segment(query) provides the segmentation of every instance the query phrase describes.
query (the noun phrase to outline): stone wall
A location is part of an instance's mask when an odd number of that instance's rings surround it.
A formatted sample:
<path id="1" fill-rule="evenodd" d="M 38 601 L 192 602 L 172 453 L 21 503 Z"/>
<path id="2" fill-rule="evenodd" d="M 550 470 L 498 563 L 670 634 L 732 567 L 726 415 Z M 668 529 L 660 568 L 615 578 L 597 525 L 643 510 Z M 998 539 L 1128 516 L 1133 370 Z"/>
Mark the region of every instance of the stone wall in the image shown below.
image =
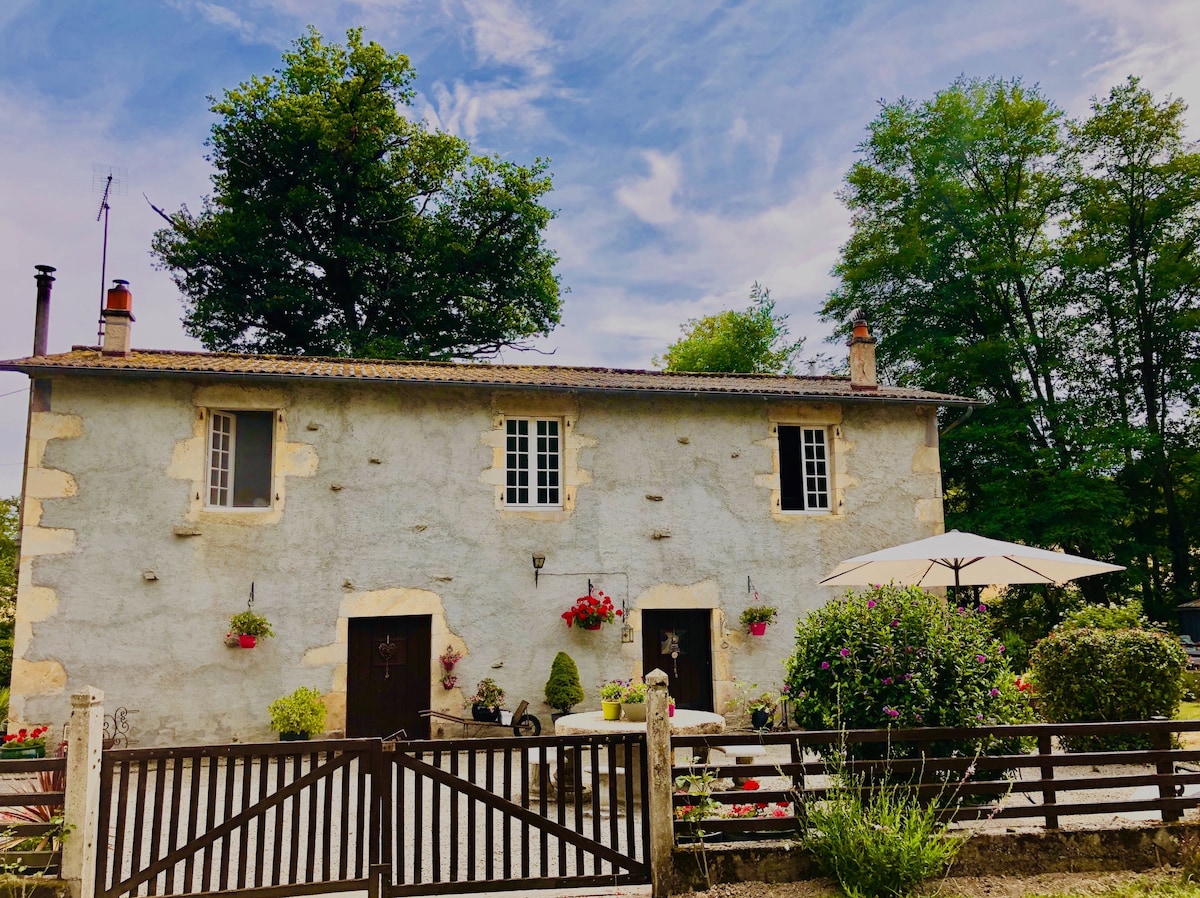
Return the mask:
<path id="1" fill-rule="evenodd" d="M 577 661 L 590 709 L 600 680 L 641 674 L 641 637 L 623 645 L 616 626 L 594 633 L 567 629 L 560 615 L 592 582 L 627 608 L 635 631 L 642 608 L 713 608 L 714 691 L 720 711 L 736 680 L 778 685 L 796 619 L 837 594 L 815 584 L 845 557 L 937 533 L 943 529 L 934 408 L 869 402 L 823 405 L 744 398 L 583 394 L 358 383 L 220 381 L 55 375 L 51 409 L 33 414 L 23 526 L 12 699 L 14 721 L 59 724 L 67 718 L 69 694 L 90 683 L 104 690 L 110 706 L 129 708 L 133 745 L 270 740 L 266 705 L 301 685 L 316 686 L 327 698 L 330 731 L 344 722 L 347 620 L 360 615 L 421 613 L 434 621 L 429 705 L 458 714 L 465 688 L 488 675 L 550 723 L 541 693 L 555 652 L 565 650 Z M 206 415 L 212 409 L 276 409 L 274 503 L 270 510 L 211 510 L 204 508 Z M 566 503 L 558 512 L 509 511 L 501 506 L 503 418 L 506 414 L 554 414 L 566 420 Z M 832 436 L 834 514 L 780 514 L 773 504 L 778 488 L 775 423 L 825 424 Z M 223 645 L 229 615 L 244 609 L 253 580 L 258 611 L 270 619 L 277 635 L 250 652 Z M 737 626 L 748 597 L 747 578 L 782 614 L 764 638 L 749 638 Z M 443 690 L 436 655 L 448 644 L 463 650 L 458 689 Z M 547 556 L 536 590 L 530 558 L 535 551 Z"/>

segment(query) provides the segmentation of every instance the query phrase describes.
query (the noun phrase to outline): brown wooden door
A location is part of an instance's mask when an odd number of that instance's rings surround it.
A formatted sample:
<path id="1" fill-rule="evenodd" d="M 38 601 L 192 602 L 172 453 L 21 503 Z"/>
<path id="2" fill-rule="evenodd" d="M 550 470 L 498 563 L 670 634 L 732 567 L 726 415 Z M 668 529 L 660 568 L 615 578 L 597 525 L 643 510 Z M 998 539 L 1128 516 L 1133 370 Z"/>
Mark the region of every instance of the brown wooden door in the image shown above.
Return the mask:
<path id="1" fill-rule="evenodd" d="M 662 669 L 670 679 L 669 691 L 679 709 L 713 711 L 712 655 L 711 646 L 711 609 L 662 609 L 642 611 L 643 653 L 643 672 L 648 673 L 656 668 Z"/>
<path id="2" fill-rule="evenodd" d="M 349 619 L 346 735 L 350 737 L 388 737 L 402 729 L 409 738 L 429 738 L 429 722 L 418 713 L 430 708 L 431 646 L 431 617 L 419 616 L 353 618 Z"/>

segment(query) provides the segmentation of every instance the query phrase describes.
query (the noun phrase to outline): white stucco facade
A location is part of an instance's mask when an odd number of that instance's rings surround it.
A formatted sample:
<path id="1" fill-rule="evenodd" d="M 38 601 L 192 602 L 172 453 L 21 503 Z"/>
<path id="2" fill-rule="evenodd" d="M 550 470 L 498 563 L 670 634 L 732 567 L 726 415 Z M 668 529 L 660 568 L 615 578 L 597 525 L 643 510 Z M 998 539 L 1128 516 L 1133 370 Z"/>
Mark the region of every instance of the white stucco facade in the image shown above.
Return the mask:
<path id="1" fill-rule="evenodd" d="M 49 372 L 50 409 L 31 414 L 12 689 L 13 720 L 55 724 L 67 719 L 70 694 L 91 685 L 104 691 L 108 706 L 130 708 L 131 740 L 142 745 L 273 739 L 265 706 L 302 684 L 320 689 L 329 709 L 328 730 L 339 731 L 345 722 L 348 622 L 358 617 L 428 615 L 432 626 L 429 704 L 459 714 L 463 697 L 481 677 L 491 676 L 549 724 L 542 693 L 555 652 L 568 651 L 578 666 L 591 709 L 601 680 L 643 673 L 641 638 L 622 644 L 619 623 L 596 632 L 568 629 L 559 615 L 592 583 L 626 606 L 635 632 L 644 610 L 670 608 L 713 609 L 713 695 L 719 712 L 736 680 L 779 685 L 796 620 L 837 593 L 816 585 L 842 558 L 942 532 L 942 514 L 935 405 L 911 401 L 813 401 L 744 397 L 285 379 L 130 376 Z M 214 510 L 205 508 L 207 417 L 213 409 L 274 411 L 273 501 L 268 509 Z M 564 421 L 562 510 L 517 512 L 504 507 L 503 420 L 532 414 Z M 777 424 L 827 427 L 832 475 L 832 513 L 780 513 Z M 243 609 L 253 580 L 256 610 L 269 618 L 277 635 L 251 651 L 228 648 L 223 641 L 230 615 Z M 749 601 L 747 578 L 781 616 L 762 638 L 748 637 L 737 624 Z M 437 656 L 448 644 L 462 651 L 458 689 L 443 690 Z M 535 589 L 531 554 L 547 557 Z"/>

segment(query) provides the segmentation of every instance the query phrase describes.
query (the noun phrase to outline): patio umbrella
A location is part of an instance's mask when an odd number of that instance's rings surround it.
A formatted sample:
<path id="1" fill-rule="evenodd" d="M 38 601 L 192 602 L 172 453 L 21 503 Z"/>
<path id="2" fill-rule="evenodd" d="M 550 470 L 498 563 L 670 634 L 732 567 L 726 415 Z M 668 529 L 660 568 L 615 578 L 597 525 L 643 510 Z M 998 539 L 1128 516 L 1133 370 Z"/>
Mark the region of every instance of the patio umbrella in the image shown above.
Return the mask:
<path id="1" fill-rule="evenodd" d="M 1063 583 L 1080 577 L 1121 570 L 1125 567 L 1067 554 L 983 537 L 954 530 L 943 534 L 852 558 L 842 562 L 819 585 L 846 586 L 894 582 L 899 585 L 934 587 L 973 585 L 1003 585 L 1023 583 Z"/>

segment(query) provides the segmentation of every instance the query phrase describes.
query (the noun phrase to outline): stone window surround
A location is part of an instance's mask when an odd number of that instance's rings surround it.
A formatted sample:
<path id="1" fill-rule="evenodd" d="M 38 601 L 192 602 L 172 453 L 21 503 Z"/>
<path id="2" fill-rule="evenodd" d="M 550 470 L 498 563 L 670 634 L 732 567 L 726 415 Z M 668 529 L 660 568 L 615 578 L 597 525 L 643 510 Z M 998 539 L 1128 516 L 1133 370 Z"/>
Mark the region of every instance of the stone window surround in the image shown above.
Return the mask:
<path id="1" fill-rule="evenodd" d="M 768 411 L 768 438 L 758 443 L 771 448 L 772 468 L 770 475 L 756 475 L 756 485 L 770 490 L 770 509 L 773 518 L 778 521 L 816 520 L 836 518 L 845 514 L 845 487 L 848 481 L 846 463 L 852 444 L 843 437 L 843 412 L 841 406 L 836 404 L 788 404 L 771 407 Z M 778 429 L 781 425 L 808 428 L 824 428 L 826 432 L 826 448 L 829 482 L 829 508 L 809 511 L 783 511 L 780 481 L 780 460 Z"/>
<path id="2" fill-rule="evenodd" d="M 492 464 L 481 472 L 480 482 L 492 486 L 494 493 L 494 507 L 502 516 L 544 520 L 563 520 L 575 510 L 577 488 L 592 483 L 591 472 L 579 467 L 579 450 L 596 445 L 595 440 L 577 434 L 579 411 L 577 398 L 564 395 L 536 395 L 522 392 L 517 394 L 498 393 L 493 396 L 491 427 L 480 435 L 482 443 L 492 449 Z M 562 423 L 560 438 L 560 473 L 561 507 L 545 508 L 510 506 L 505 501 L 507 473 L 506 458 L 506 420 L 510 418 L 558 418 Z"/>

